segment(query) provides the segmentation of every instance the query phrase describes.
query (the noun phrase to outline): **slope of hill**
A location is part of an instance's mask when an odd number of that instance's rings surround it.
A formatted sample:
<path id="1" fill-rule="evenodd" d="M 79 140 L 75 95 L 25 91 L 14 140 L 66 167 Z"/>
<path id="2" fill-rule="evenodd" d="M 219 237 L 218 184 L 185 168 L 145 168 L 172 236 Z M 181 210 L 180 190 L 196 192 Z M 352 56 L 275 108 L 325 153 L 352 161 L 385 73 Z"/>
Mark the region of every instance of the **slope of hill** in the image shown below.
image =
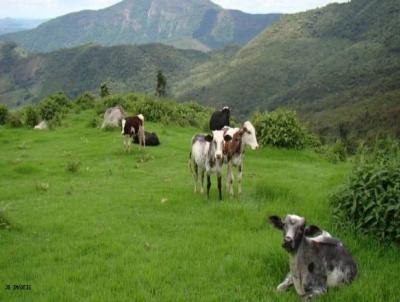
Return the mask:
<path id="1" fill-rule="evenodd" d="M 182 78 L 196 65 L 208 61 L 210 56 L 202 52 L 191 50 L 180 50 L 172 47 L 159 44 L 152 44 L 141 46 L 127 45 L 123 46 L 103 47 L 96 45 L 87 45 L 76 48 L 67 49 L 41 54 L 29 54 L 12 43 L 0 44 L 0 102 L 13 106 L 29 101 L 35 102 L 43 97 L 56 91 L 63 91 L 72 98 L 85 91 L 97 91 L 102 82 L 108 83 L 113 93 L 131 91 L 138 91 L 151 94 L 155 91 L 157 70 L 162 69 L 167 77 L 168 81 L 174 82 L 177 77 Z"/>
<path id="2" fill-rule="evenodd" d="M 206 104 L 229 104 L 239 113 L 245 116 L 257 108 L 273 109 L 279 106 L 287 106 L 297 109 L 321 132 L 335 132 L 338 124 L 342 123 L 347 124 L 349 128 L 365 133 L 372 128 L 390 129 L 400 136 L 400 40 L 400 2 L 393 0 L 382 1 L 372 0 L 354 0 L 345 4 L 333 4 L 324 8 L 293 15 L 286 16 L 279 22 L 264 31 L 244 47 L 223 67 L 207 72 L 200 66 L 193 70 L 191 76 L 177 86 L 174 92 L 182 99 L 197 99 Z"/>
<path id="3" fill-rule="evenodd" d="M 2 35 L 8 33 L 16 32 L 31 29 L 36 27 L 42 23 L 46 21 L 47 20 L 37 19 L 22 19 L 6 18 L 2 18 L 4 19 L 0 19 L 0 35 Z"/>
<path id="4" fill-rule="evenodd" d="M 13 130 L 0 125 L 0 207 L 11 222 L 10 230 L 0 228 L 1 244 L 0 260 L 2 264 L 0 282 L 6 285 L 12 280 L 23 280 L 33 288 L 26 296 L 4 289 L 0 292 L 1 300 L 9 302 L 36 301 L 222 301 L 301 302 L 293 287 L 286 293 L 278 293 L 275 288 L 285 277 L 288 267 L 287 253 L 281 248 L 282 234 L 266 224 L 265 217 L 274 214 L 297 213 L 306 217 L 308 222 L 319 226 L 342 240 L 357 260 L 360 270 L 355 282 L 337 290 L 331 289 L 321 300 L 328 302 L 359 301 L 368 302 L 397 301 L 400 294 L 398 279 L 400 251 L 397 246 L 384 245 L 369 237 L 358 236 L 334 227 L 327 202 L 329 194 L 342 183 L 349 169 L 349 163 L 331 164 L 316 154 L 306 151 L 292 151 L 267 148 L 247 152 L 243 183 L 243 195 L 231 199 L 223 192 L 223 202 L 217 201 L 216 178 L 212 178 L 211 197 L 209 201 L 202 194 L 193 194 L 192 180 L 187 165 L 188 149 L 192 135 L 202 130 L 146 122 L 146 128 L 159 134 L 162 146 L 139 151 L 134 145 L 130 154 L 123 152 L 120 132 L 88 128 L 87 123 L 94 117 L 94 112 L 86 111 L 64 118 L 65 127 L 43 132 L 22 128 Z M 73 172 L 66 169 L 75 163 L 79 168 Z"/>
<path id="5" fill-rule="evenodd" d="M 16 42 L 22 47 L 31 51 L 48 51 L 90 43 L 95 43 L 107 46 L 121 44 L 141 44 L 158 42 L 184 48 L 207 50 L 233 44 L 244 44 L 268 26 L 280 18 L 280 14 L 260 15 L 253 15 L 231 10 L 226 10 L 207 0 L 125 0 L 111 7 L 96 11 L 83 11 L 66 15 L 49 21 L 33 30 L 5 35 L 2 39 Z"/>

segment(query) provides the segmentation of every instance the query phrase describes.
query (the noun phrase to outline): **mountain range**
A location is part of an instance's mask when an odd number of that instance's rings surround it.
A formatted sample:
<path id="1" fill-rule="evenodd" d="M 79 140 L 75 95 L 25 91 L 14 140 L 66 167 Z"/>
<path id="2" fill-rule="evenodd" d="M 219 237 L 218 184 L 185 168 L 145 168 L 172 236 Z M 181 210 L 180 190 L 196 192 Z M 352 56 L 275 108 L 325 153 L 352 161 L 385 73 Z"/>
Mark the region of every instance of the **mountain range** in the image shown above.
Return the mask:
<path id="1" fill-rule="evenodd" d="M 6 18 L 2 18 L 4 19 L 0 19 L 0 35 L 2 35 L 8 33 L 16 32 L 31 29 L 36 27 L 42 23 L 46 21 L 47 20 L 41 19 L 22 19 Z"/>
<path id="2" fill-rule="evenodd" d="M 8 34 L 0 38 L 3 40 L 14 41 L 20 46 L 32 52 L 46 52 L 63 48 L 70 48 L 89 43 L 94 43 L 106 46 L 128 44 L 162 43 L 172 45 L 178 48 L 195 49 L 206 51 L 230 45 L 241 45 L 246 43 L 264 29 L 280 19 L 281 14 L 247 14 L 240 11 L 224 9 L 210 1 L 205 0 L 125 0 L 110 7 L 98 11 L 89 10 L 73 13 L 53 19 L 32 30 Z"/>
<path id="3" fill-rule="evenodd" d="M 312 128 L 323 136 L 336 136 L 339 128 L 346 128 L 356 137 L 372 137 L 382 133 L 400 136 L 400 34 L 400 4 L 398 0 L 353 0 L 348 3 L 332 4 L 322 8 L 291 15 L 285 15 L 277 22 L 268 27 L 242 47 L 232 47 L 206 52 L 179 49 L 161 44 L 137 45 L 122 45 L 110 47 L 89 44 L 69 49 L 63 49 L 47 53 L 31 54 L 14 43 L 3 43 L 0 47 L 0 102 L 12 105 L 20 105 L 28 101 L 36 102 L 49 93 L 61 90 L 72 98 L 86 90 L 97 91 L 101 82 L 108 81 L 114 93 L 133 91 L 154 93 L 156 70 L 163 69 L 167 77 L 169 89 L 169 95 L 183 101 L 195 100 L 201 103 L 218 107 L 229 105 L 238 118 L 247 118 L 256 110 L 272 110 L 281 106 L 295 109 Z"/>

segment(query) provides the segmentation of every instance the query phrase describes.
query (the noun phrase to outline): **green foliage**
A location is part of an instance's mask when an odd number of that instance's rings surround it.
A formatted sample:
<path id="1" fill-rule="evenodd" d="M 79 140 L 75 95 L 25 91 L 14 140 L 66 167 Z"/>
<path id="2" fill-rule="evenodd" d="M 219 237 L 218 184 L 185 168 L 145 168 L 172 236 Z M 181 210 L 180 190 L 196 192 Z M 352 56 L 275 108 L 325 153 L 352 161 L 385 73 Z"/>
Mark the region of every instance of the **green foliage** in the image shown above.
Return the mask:
<path id="1" fill-rule="evenodd" d="M 84 110 L 91 109 L 95 107 L 95 97 L 92 93 L 88 92 L 85 92 L 76 98 L 75 102 L 76 106 L 82 110 Z"/>
<path id="2" fill-rule="evenodd" d="M 31 128 L 35 126 L 39 123 L 39 115 L 35 108 L 31 105 L 29 105 L 24 108 L 24 122 L 25 126 L 31 127 Z"/>
<path id="3" fill-rule="evenodd" d="M 102 83 L 100 87 L 100 95 L 102 98 L 106 97 L 110 95 L 110 93 L 107 83 Z"/>
<path id="4" fill-rule="evenodd" d="M 165 99 L 161 99 L 151 96 L 136 94 L 130 94 L 128 95 L 115 95 L 107 97 L 101 102 L 98 103 L 96 107 L 96 112 L 99 114 L 103 114 L 107 108 L 114 107 L 119 105 L 127 112 L 134 114 L 143 114 L 146 121 L 157 122 L 165 124 L 174 124 L 184 126 L 202 127 L 208 120 L 213 110 L 193 102 L 183 103 L 178 103 L 174 101 Z"/>
<path id="5" fill-rule="evenodd" d="M 7 106 L 3 104 L 0 104 L 0 125 L 2 125 L 6 123 L 7 122 L 8 110 Z"/>
<path id="6" fill-rule="evenodd" d="M 66 113 L 70 109 L 70 104 L 68 98 L 62 93 L 56 93 L 45 98 L 39 103 L 38 110 L 41 117 L 43 119 L 50 122 L 53 120 L 55 121 L 60 120 L 60 116 Z"/>
<path id="7" fill-rule="evenodd" d="M 374 148 L 364 148 L 358 158 L 355 166 L 347 182 L 338 192 L 331 196 L 330 202 L 332 207 L 334 220 L 338 226 L 348 227 L 356 231 L 367 234 L 371 234 L 382 241 L 389 242 L 400 242 L 400 145 L 398 141 L 384 140 L 378 142 Z"/>
<path id="8" fill-rule="evenodd" d="M 256 129 L 259 143 L 262 145 L 271 145 L 276 147 L 302 149 L 306 143 L 306 132 L 304 127 L 300 122 L 297 116 L 296 112 L 286 109 L 278 109 L 270 113 L 255 113 L 253 117 L 254 125 Z"/>
<path id="9" fill-rule="evenodd" d="M 7 119 L 7 123 L 12 127 L 14 128 L 18 128 L 23 126 L 22 117 L 22 116 L 21 112 L 17 111 L 13 111 L 15 112 L 9 112 Z"/>
<path id="10" fill-rule="evenodd" d="M 345 145 L 342 141 L 338 140 L 333 144 L 324 146 L 322 152 L 320 153 L 324 153 L 328 160 L 333 163 L 337 163 L 346 161 L 347 157 L 347 150 Z"/>

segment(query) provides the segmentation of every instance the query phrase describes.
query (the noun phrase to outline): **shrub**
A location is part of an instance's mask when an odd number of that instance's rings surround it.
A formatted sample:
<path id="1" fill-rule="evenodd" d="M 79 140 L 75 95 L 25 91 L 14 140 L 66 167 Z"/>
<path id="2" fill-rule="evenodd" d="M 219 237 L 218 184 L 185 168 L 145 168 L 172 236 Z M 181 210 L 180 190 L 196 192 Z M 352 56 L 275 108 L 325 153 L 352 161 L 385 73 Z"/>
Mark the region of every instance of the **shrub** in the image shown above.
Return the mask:
<path id="1" fill-rule="evenodd" d="M 92 94 L 88 92 L 86 92 L 76 98 L 75 102 L 76 106 L 82 110 L 85 110 L 94 108 L 95 104 L 95 96 Z"/>
<path id="2" fill-rule="evenodd" d="M 374 148 L 370 149 L 364 148 L 357 157 L 355 166 L 346 184 L 336 193 L 331 196 L 330 201 L 332 207 L 334 220 L 338 227 L 347 227 L 361 233 L 370 234 L 386 242 L 400 242 L 400 146 L 398 142 L 388 140 L 378 142 Z"/>
<path id="3" fill-rule="evenodd" d="M 70 107 L 70 104 L 68 98 L 62 93 L 56 93 L 45 98 L 39 103 L 38 110 L 41 117 L 43 119 L 47 121 L 51 121 L 52 120 L 58 116 L 63 114 L 67 112 Z"/>
<path id="4" fill-rule="evenodd" d="M 39 122 L 39 115 L 38 113 L 32 105 L 29 105 L 25 107 L 24 114 L 24 124 L 27 126 L 32 128 L 32 127 L 36 126 Z"/>
<path id="5" fill-rule="evenodd" d="M 6 123 L 7 121 L 8 113 L 8 109 L 6 105 L 2 104 L 0 104 L 0 125 L 2 125 Z"/>
<path id="6" fill-rule="evenodd" d="M 209 118 L 212 112 L 211 108 L 204 107 L 193 102 L 187 103 L 176 103 L 176 102 L 164 99 L 159 99 L 155 97 L 133 94 L 124 96 L 116 95 L 107 97 L 96 105 L 96 112 L 99 114 L 103 114 L 107 108 L 114 107 L 118 105 L 125 109 L 125 110 L 134 114 L 140 113 L 144 115 L 146 121 L 156 122 L 166 124 L 174 124 L 184 126 L 202 127 Z"/>
<path id="7" fill-rule="evenodd" d="M 67 172 L 76 173 L 79 171 L 81 164 L 79 161 L 75 160 L 72 160 L 68 162 L 65 169 L 66 169 Z"/>
<path id="8" fill-rule="evenodd" d="M 22 127 L 23 123 L 22 122 L 22 117 L 20 112 L 16 111 L 17 112 L 9 112 L 7 120 L 9 125 L 14 128 L 17 128 Z"/>
<path id="9" fill-rule="evenodd" d="M 296 112 L 285 109 L 278 109 L 270 113 L 255 113 L 253 117 L 254 125 L 258 135 L 258 140 L 261 145 L 271 145 L 279 147 L 300 149 L 304 147 L 306 142 L 306 132 L 304 128 L 297 117 Z"/>
<path id="10" fill-rule="evenodd" d="M 346 147 L 342 141 L 338 140 L 336 143 L 331 146 L 328 146 L 326 153 L 328 160 L 333 163 L 337 163 L 346 161 L 347 156 L 347 152 Z"/>

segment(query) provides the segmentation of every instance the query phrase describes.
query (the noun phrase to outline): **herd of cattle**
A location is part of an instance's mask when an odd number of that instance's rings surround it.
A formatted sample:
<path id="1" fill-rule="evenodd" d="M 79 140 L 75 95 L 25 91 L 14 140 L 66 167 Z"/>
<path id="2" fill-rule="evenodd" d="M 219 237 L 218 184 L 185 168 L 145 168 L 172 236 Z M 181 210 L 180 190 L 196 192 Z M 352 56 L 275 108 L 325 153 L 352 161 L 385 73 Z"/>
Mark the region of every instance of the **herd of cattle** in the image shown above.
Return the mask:
<path id="1" fill-rule="evenodd" d="M 357 266 L 351 255 L 340 240 L 336 239 L 327 232 L 314 225 L 307 226 L 305 218 L 295 215 L 288 215 L 282 219 L 277 216 L 270 216 L 269 221 L 272 226 L 283 232 L 283 241 L 282 246 L 289 254 L 289 264 L 290 270 L 285 279 L 277 288 L 278 291 L 283 291 L 293 285 L 298 295 L 305 298 L 311 298 L 324 294 L 329 287 L 336 287 L 352 282 L 357 274 Z M 222 171 L 223 164 L 227 164 L 227 177 L 226 184 L 227 192 L 234 195 L 233 186 L 234 178 L 233 167 L 237 167 L 238 194 L 241 194 L 241 185 L 245 147 L 249 146 L 253 151 L 258 148 L 255 128 L 248 120 L 239 128 L 232 128 L 229 123 L 230 111 L 228 107 L 224 107 L 221 111 L 216 111 L 210 118 L 210 134 L 195 134 L 192 139 L 189 165 L 194 178 L 194 192 L 198 192 L 199 177 L 200 175 L 200 192 L 204 193 L 204 176 L 207 175 L 207 197 L 210 197 L 211 175 L 216 174 L 217 178 L 219 198 L 221 201 Z M 122 118 L 122 134 L 124 138 L 124 147 L 126 151 L 130 150 L 131 139 L 136 139 L 141 147 L 146 147 L 146 133 L 144 129 L 144 116 L 140 114 L 132 117 Z"/>

